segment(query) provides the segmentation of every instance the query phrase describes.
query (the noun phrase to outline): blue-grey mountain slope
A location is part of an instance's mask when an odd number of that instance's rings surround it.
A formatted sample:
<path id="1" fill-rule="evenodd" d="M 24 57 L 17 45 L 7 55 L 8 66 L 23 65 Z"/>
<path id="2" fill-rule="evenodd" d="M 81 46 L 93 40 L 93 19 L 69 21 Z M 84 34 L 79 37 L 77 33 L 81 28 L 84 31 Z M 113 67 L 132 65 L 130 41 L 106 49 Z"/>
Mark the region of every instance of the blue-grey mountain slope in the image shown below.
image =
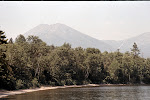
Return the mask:
<path id="1" fill-rule="evenodd" d="M 119 49 L 124 52 L 126 51 L 130 51 L 134 43 L 135 42 L 139 48 L 141 52 L 141 56 L 146 57 L 150 57 L 150 32 L 146 32 L 148 33 L 144 33 L 135 37 L 124 40 L 124 42 L 121 48 Z"/>
<path id="2" fill-rule="evenodd" d="M 100 49 L 101 52 L 108 51 L 113 51 L 111 46 L 108 44 L 104 42 L 91 37 L 80 32 L 70 27 L 63 24 L 58 23 L 56 24 L 51 25 L 45 24 L 41 24 L 30 30 L 24 34 L 26 38 L 29 35 L 33 35 L 37 36 L 49 45 L 61 46 L 62 45 L 66 42 L 66 43 L 70 43 L 71 44 L 74 49 L 74 47 L 78 47 L 80 46 L 84 48 L 92 47 Z"/>
<path id="3" fill-rule="evenodd" d="M 121 52 L 131 51 L 131 49 L 134 43 L 135 42 L 140 50 L 141 54 L 139 55 L 146 58 L 149 57 L 150 57 L 150 32 L 146 32 L 146 33 L 141 34 L 135 37 L 130 38 L 125 40 L 117 41 L 112 40 L 108 40 L 102 41 L 112 46 L 113 48 L 114 46 L 114 50 L 120 49 L 120 53 Z"/>
<path id="4" fill-rule="evenodd" d="M 120 53 L 121 52 L 131 51 L 132 45 L 133 47 L 134 42 L 137 43 L 138 46 L 141 52 L 141 56 L 146 57 L 150 57 L 150 32 L 144 33 L 138 36 L 134 37 L 124 40 L 119 41 L 111 40 L 99 40 L 84 34 L 70 27 L 63 24 L 62 24 L 59 23 L 50 25 L 46 24 L 41 24 L 30 30 L 24 34 L 26 38 L 29 35 L 33 35 L 37 36 L 49 45 L 61 46 L 62 45 L 66 42 L 71 44 L 73 48 L 81 46 L 81 47 L 86 48 L 91 47 L 100 49 L 102 53 L 103 52 L 106 51 L 111 52 L 115 51 L 118 49 L 120 49 Z"/>

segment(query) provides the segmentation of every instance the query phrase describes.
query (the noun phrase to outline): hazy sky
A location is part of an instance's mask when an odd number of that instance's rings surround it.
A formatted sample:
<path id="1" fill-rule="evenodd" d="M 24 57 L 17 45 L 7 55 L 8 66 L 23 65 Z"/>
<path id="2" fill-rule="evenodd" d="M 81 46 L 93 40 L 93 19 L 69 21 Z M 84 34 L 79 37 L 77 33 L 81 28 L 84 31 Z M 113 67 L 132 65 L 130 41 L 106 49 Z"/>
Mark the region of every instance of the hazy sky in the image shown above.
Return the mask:
<path id="1" fill-rule="evenodd" d="M 23 34 L 34 27 L 40 24 L 49 24 L 61 23 L 71 27 L 83 33 L 91 36 L 101 40 L 119 40 L 126 39 L 130 37 L 136 36 L 145 32 L 150 32 L 150 2 L 148 1 L 92 1 L 38 1 L 4 1 L 0 1 L 0 29 L 6 32 L 6 36 L 9 38 L 11 37 L 15 38 L 18 34 Z"/>

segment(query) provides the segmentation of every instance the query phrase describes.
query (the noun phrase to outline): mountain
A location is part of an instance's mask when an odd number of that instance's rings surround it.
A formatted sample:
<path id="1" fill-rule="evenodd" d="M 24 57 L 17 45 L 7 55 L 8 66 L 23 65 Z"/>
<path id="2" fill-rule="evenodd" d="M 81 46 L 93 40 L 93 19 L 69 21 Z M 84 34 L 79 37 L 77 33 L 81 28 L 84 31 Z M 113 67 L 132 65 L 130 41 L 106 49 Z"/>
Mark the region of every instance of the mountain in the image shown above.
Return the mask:
<path id="1" fill-rule="evenodd" d="M 104 42 L 110 45 L 112 45 L 110 46 L 114 48 L 111 50 L 115 51 L 120 48 L 120 47 L 123 42 L 123 41 L 110 40 L 101 40 Z"/>
<path id="2" fill-rule="evenodd" d="M 41 24 L 30 30 L 23 35 L 26 37 L 29 35 L 32 35 L 39 36 L 40 40 L 41 39 L 49 45 L 61 46 L 62 45 L 66 42 L 66 43 L 70 43 L 74 49 L 74 47 L 78 47 L 80 46 L 84 48 L 86 48 L 91 47 L 100 49 L 101 52 L 108 51 L 113 51 L 112 48 L 114 47 L 112 47 L 108 44 L 100 40 L 98 40 L 94 38 L 84 34 L 68 26 L 63 24 L 62 24 L 59 23 L 50 25 L 46 24 Z"/>
<path id="3" fill-rule="evenodd" d="M 134 43 L 135 42 L 139 48 L 141 52 L 141 56 L 146 57 L 150 57 L 150 32 L 144 33 L 138 36 L 134 37 L 124 40 L 119 41 L 111 40 L 99 40 L 84 34 L 68 26 L 63 24 L 62 24 L 59 23 L 50 25 L 46 24 L 41 24 L 35 27 L 24 34 L 25 38 L 26 37 L 29 35 L 33 35 L 37 36 L 49 45 L 61 46 L 62 45 L 66 42 L 71 44 L 73 48 L 81 46 L 81 47 L 86 48 L 91 47 L 100 49 L 101 52 L 108 51 L 108 52 L 115 51 L 118 49 L 120 49 L 120 53 L 121 52 L 131 51 L 131 49 Z"/>
<path id="4" fill-rule="evenodd" d="M 150 32 L 146 32 L 146 33 L 141 34 L 135 37 L 134 37 L 127 39 L 119 41 L 109 40 L 102 41 L 110 45 L 115 48 L 114 50 L 120 49 L 120 53 L 121 52 L 131 51 L 131 49 L 134 43 L 135 42 L 140 50 L 141 54 L 139 55 L 145 57 L 145 58 L 150 57 Z"/>
<path id="5" fill-rule="evenodd" d="M 146 33 L 141 34 L 135 37 L 134 37 L 124 40 L 124 42 L 121 48 L 120 47 L 121 51 L 125 52 L 126 51 L 130 51 L 130 47 L 131 49 L 134 43 L 135 42 L 140 50 L 141 52 L 141 56 L 146 57 L 150 57 L 150 32 L 146 32 Z"/>

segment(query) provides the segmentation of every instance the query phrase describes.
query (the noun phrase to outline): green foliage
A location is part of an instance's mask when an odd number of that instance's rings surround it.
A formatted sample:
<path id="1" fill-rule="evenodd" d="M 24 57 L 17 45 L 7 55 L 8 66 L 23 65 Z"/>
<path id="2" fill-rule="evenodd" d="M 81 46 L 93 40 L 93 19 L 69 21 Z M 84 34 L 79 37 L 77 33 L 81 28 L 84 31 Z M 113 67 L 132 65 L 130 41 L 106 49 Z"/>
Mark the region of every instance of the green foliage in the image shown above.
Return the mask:
<path id="1" fill-rule="evenodd" d="M 16 89 L 21 89 L 25 88 L 24 84 L 26 83 L 20 79 L 16 81 Z"/>
<path id="2" fill-rule="evenodd" d="M 114 84 L 117 80 L 118 82 L 118 74 L 117 76 L 118 72 L 117 71 L 119 70 L 121 65 L 119 64 L 117 60 L 113 60 L 109 67 L 108 68 L 109 73 L 111 78 L 113 81 Z"/>
<path id="3" fill-rule="evenodd" d="M 1 30 L 0 31 L 0 45 L 3 44 L 7 44 L 7 41 L 8 39 L 5 40 L 6 36 L 3 34 L 6 33 Z"/>
<path id="4" fill-rule="evenodd" d="M 30 82 L 32 83 L 32 87 L 35 88 L 40 86 L 37 78 L 35 78 Z"/>
<path id="5" fill-rule="evenodd" d="M 1 89 L 6 89 L 10 90 L 14 89 L 15 85 L 15 79 L 13 75 L 14 75 L 13 71 L 12 70 L 11 65 L 10 67 L 6 58 L 7 45 L 7 41 L 8 39 L 5 40 L 6 37 L 5 36 L 3 31 L 0 31 L 0 89 L 3 88 Z"/>
<path id="6" fill-rule="evenodd" d="M 26 40 L 24 36 L 20 34 L 17 38 L 16 37 L 15 43 L 22 43 L 26 42 Z"/>
<path id="7" fill-rule="evenodd" d="M 48 82 L 50 86 L 55 86 L 55 82 L 52 82 L 50 81 Z"/>
<path id="8" fill-rule="evenodd" d="M 134 58 L 139 56 L 140 52 L 140 49 L 139 51 L 138 47 L 136 43 L 134 43 L 133 48 L 131 50 L 131 54 L 133 54 Z"/>
<path id="9" fill-rule="evenodd" d="M 110 84 L 108 83 L 117 84 L 130 84 L 141 83 L 150 84 L 150 59 L 144 59 L 139 56 L 139 50 L 136 43 L 134 43 L 133 47 L 130 52 L 122 53 L 118 51 L 114 52 L 110 52 L 110 53 L 106 51 L 102 53 L 99 49 L 93 48 L 89 48 L 83 49 L 82 47 L 72 48 L 69 43 L 65 43 L 61 46 L 57 47 L 53 45 L 49 46 L 44 42 L 36 36 L 28 36 L 26 39 L 23 35 L 19 35 L 14 43 L 11 39 L 8 44 L 1 44 L 0 59 L 0 88 L 9 89 L 14 89 L 31 88 L 29 87 L 35 88 L 41 85 L 49 85 L 53 86 L 58 85 L 72 85 L 91 84 L 89 83 L 98 84 Z"/>
<path id="10" fill-rule="evenodd" d="M 8 43 L 10 44 L 13 44 L 13 39 L 11 37 Z"/>

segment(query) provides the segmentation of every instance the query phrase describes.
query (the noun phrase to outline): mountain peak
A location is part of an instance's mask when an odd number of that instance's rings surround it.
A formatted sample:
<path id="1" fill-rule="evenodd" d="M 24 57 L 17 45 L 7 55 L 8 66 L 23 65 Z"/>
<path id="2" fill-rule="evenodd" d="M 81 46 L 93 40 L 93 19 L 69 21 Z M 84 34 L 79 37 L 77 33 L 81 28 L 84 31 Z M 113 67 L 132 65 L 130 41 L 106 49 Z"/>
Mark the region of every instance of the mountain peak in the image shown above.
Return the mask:
<path id="1" fill-rule="evenodd" d="M 36 29 L 41 30 L 46 30 L 44 29 L 49 30 L 54 30 L 52 31 L 57 30 L 65 30 L 72 29 L 72 28 L 64 24 L 60 23 L 57 23 L 49 25 L 47 24 L 40 24 L 34 28 L 34 29 L 38 30 Z"/>
<path id="2" fill-rule="evenodd" d="M 55 23 L 57 24 L 53 24 L 49 26 L 61 29 L 65 29 L 72 28 L 64 24 L 60 23 Z"/>
<path id="3" fill-rule="evenodd" d="M 40 24 L 36 27 L 48 26 L 50 25 L 47 24 Z"/>
<path id="4" fill-rule="evenodd" d="M 61 23 L 55 23 L 57 24 L 53 24 L 56 25 L 65 25 Z"/>
<path id="5" fill-rule="evenodd" d="M 62 27 L 70 27 L 66 25 L 61 23 L 56 23 L 54 24 L 50 24 L 52 25 L 46 24 L 40 24 L 37 26 L 35 27 L 59 27 L 57 28 Z"/>
<path id="6" fill-rule="evenodd" d="M 59 46 L 63 45 L 64 42 L 69 43 L 73 46 L 71 47 L 78 47 L 80 46 L 84 48 L 91 47 L 98 48 L 102 51 L 107 50 L 107 51 L 111 49 L 110 45 L 107 44 L 101 41 L 91 37 L 76 30 L 64 24 L 58 23 L 50 25 L 46 24 L 41 24 L 25 33 L 25 36 L 32 35 L 39 36 L 39 38 L 40 38 L 49 45 L 50 45 L 54 44 L 53 45 Z"/>

